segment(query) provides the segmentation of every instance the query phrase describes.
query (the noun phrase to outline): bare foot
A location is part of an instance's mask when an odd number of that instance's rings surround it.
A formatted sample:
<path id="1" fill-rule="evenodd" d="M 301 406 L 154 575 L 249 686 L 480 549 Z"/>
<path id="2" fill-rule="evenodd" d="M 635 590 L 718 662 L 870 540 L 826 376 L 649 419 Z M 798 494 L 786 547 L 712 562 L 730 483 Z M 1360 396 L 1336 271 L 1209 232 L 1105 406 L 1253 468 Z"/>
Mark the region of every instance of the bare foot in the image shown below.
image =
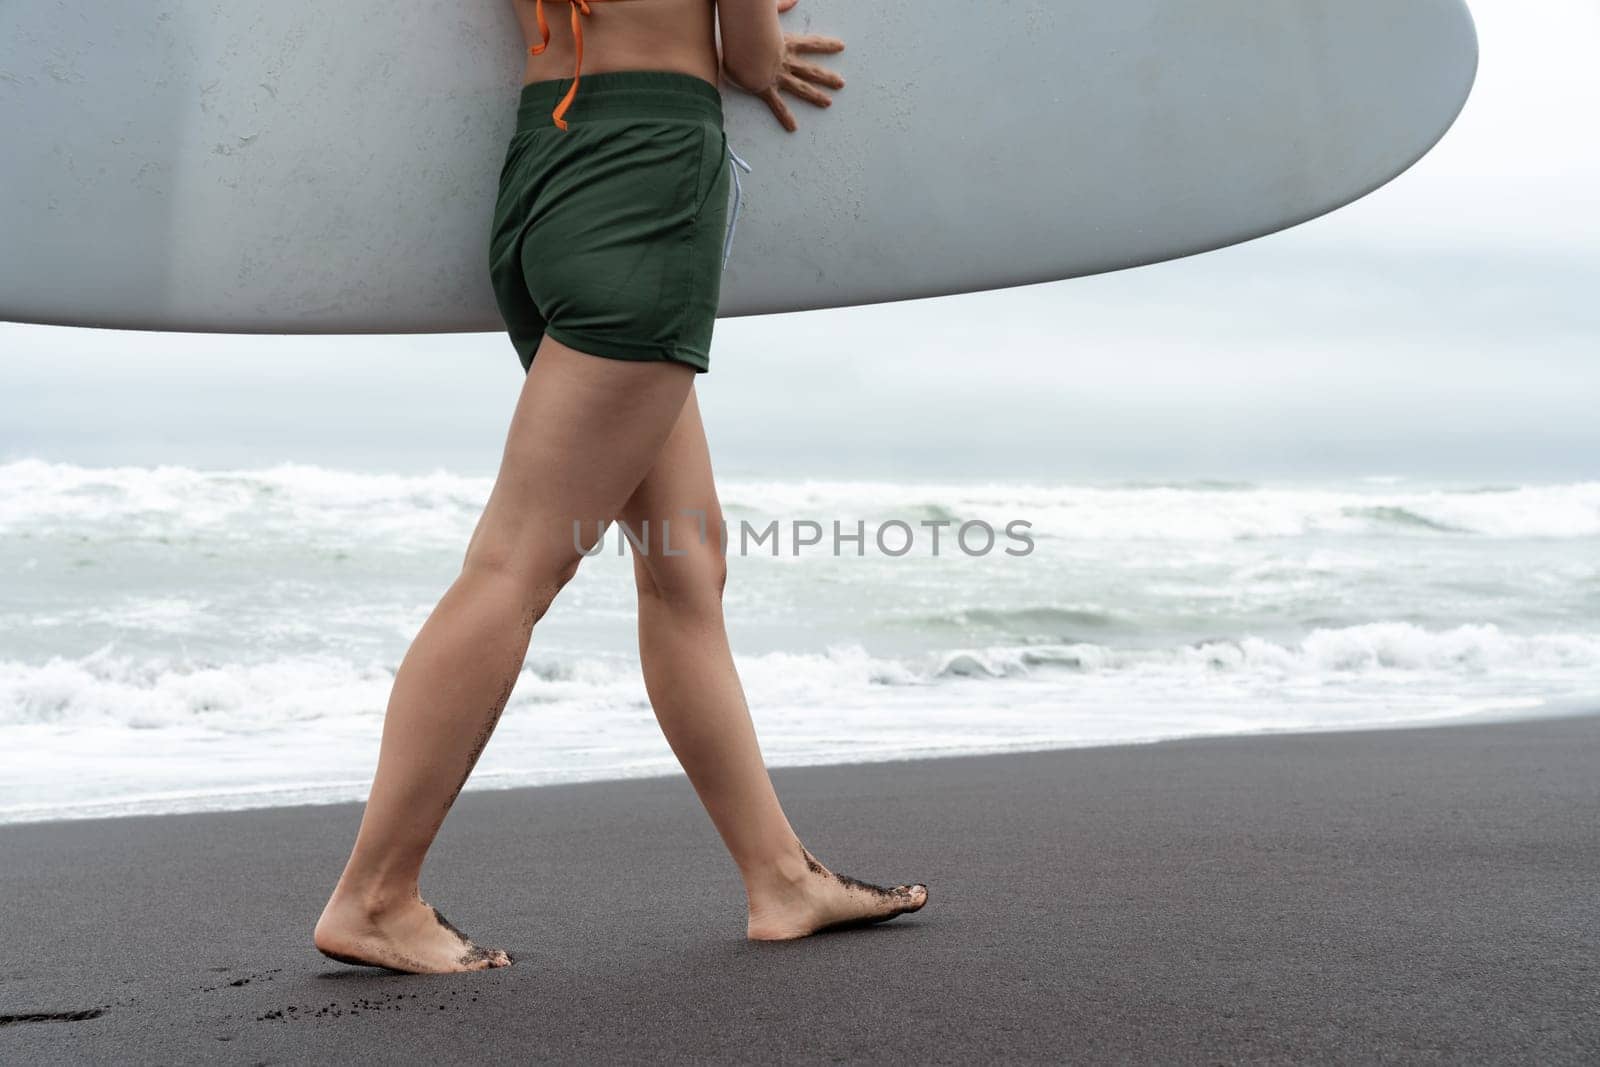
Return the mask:
<path id="1" fill-rule="evenodd" d="M 403 903 L 383 908 L 370 908 L 336 894 L 326 907 L 314 931 L 314 945 L 325 955 L 339 962 L 384 968 L 407 973 L 453 973 L 509 966 L 513 960 L 504 950 L 479 948 L 439 912 L 415 896 Z"/>
<path id="2" fill-rule="evenodd" d="M 817 932 L 874 924 L 923 908 L 929 893 L 923 884 L 880 887 L 827 869 L 797 841 L 806 868 L 778 888 L 751 895 L 747 935 L 751 940 L 784 940 L 804 937 Z"/>

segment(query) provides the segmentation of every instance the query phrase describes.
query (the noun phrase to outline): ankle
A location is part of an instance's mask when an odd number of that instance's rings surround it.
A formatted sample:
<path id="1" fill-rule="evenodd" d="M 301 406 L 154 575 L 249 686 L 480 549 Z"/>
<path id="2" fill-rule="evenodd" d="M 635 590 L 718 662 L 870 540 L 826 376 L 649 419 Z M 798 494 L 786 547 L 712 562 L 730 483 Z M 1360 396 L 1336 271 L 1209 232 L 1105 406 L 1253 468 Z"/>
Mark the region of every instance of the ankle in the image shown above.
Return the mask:
<path id="1" fill-rule="evenodd" d="M 788 895 L 799 889 L 812 875 L 811 867 L 799 843 L 795 842 L 794 846 L 756 865 L 747 868 L 742 871 L 748 898 L 752 902 L 768 897 Z"/>
<path id="2" fill-rule="evenodd" d="M 367 919 L 376 919 L 399 910 L 421 899 L 416 884 L 407 885 L 375 882 L 358 883 L 341 880 L 334 890 L 328 906 L 330 910 L 338 910 L 357 915 Z"/>

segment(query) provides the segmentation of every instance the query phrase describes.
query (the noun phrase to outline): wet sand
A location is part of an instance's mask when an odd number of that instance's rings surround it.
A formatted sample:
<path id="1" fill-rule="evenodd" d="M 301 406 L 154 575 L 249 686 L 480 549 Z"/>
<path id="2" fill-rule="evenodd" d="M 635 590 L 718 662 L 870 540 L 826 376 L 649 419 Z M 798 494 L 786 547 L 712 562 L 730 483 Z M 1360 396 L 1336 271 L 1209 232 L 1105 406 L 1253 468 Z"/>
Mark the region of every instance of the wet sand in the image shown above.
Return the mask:
<path id="1" fill-rule="evenodd" d="M 745 942 L 740 884 L 685 779 L 671 778 L 463 794 L 429 863 L 423 894 L 481 943 L 509 947 L 517 966 L 483 975 L 413 978 L 336 965 L 314 953 L 308 936 L 360 818 L 350 805 L 0 827 L 0 1063 L 451 1063 L 543 1061 L 847 1062 L 900 1059 L 936 1062 L 1374 1060 L 1593 1062 L 1600 1053 L 1600 717 L 1538 722 L 1192 741 L 1043 753 L 780 770 L 777 785 L 808 846 L 834 869 L 878 882 L 927 881 L 932 893 L 925 911 L 878 926 L 777 945 Z"/>

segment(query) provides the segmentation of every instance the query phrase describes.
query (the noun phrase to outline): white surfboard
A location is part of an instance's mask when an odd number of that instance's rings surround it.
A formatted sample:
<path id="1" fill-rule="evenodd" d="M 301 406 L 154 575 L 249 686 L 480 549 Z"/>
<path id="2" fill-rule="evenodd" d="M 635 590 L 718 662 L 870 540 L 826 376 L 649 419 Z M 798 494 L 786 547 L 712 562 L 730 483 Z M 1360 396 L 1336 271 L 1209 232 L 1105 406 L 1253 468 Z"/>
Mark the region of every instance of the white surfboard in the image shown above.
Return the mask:
<path id="1" fill-rule="evenodd" d="M 889 301 L 1068 278 L 1186 256 L 1278 231 L 1358 199 L 1403 172 L 1441 137 L 1464 105 L 1476 71 L 1476 33 L 1462 0 L 803 0 L 784 25 L 843 37 L 848 50 L 829 60 L 849 81 L 826 112 L 795 102 L 801 133 L 785 134 L 757 101 L 728 90 L 729 141 L 751 165 L 720 313 L 737 315 Z M 502 329 L 486 274 L 488 229 L 522 70 L 522 44 L 509 0 L 275 0 L 264 5 L 227 0 L 12 0 L 0 13 L 0 318 L 24 322 L 218 332 L 440 332 Z"/>

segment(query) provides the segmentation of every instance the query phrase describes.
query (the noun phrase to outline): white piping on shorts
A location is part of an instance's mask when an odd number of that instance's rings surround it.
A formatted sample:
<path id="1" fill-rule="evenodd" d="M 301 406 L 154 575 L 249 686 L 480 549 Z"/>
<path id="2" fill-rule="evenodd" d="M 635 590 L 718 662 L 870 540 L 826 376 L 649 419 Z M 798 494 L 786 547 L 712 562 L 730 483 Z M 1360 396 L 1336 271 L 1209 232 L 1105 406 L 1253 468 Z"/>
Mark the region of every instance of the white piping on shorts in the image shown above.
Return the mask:
<path id="1" fill-rule="evenodd" d="M 747 173 L 751 172 L 751 166 L 739 156 L 729 143 L 728 148 L 729 164 L 733 179 L 732 200 L 728 227 L 725 237 L 722 269 L 725 270 L 729 259 L 742 198 L 742 190 L 739 173 L 741 169 Z"/>

